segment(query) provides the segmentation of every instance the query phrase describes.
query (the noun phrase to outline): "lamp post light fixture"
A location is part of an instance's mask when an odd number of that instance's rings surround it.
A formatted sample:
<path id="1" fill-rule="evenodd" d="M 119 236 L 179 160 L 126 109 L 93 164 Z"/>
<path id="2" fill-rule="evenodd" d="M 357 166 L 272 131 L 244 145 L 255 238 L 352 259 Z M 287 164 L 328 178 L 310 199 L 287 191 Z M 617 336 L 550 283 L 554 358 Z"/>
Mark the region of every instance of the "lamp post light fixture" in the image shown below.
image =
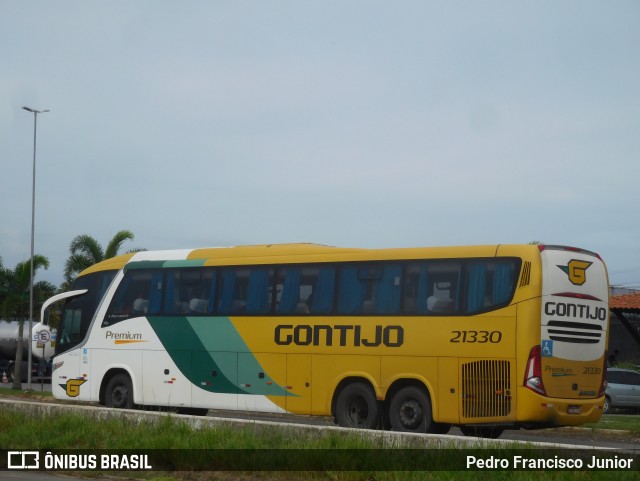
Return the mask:
<path id="1" fill-rule="evenodd" d="M 32 376 L 32 352 L 31 347 L 33 332 L 32 333 L 34 300 L 33 292 L 34 276 L 34 238 L 35 216 L 35 197 L 36 175 L 36 150 L 37 128 L 37 118 L 38 114 L 49 112 L 49 110 L 38 110 L 25 106 L 21 107 L 27 111 L 34 114 L 33 159 L 32 184 L 32 202 L 31 225 L 31 251 L 30 281 L 29 290 L 30 294 L 29 311 L 29 327 L 28 356 L 28 362 L 27 366 L 28 374 L 28 389 L 31 390 Z"/>

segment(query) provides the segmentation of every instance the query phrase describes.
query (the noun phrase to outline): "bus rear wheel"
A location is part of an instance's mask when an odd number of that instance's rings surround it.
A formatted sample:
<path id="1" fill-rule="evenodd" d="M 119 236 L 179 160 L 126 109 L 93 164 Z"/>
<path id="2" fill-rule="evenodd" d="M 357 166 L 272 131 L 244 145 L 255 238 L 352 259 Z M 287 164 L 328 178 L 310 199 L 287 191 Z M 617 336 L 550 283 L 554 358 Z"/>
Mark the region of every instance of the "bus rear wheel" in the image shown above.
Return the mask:
<path id="1" fill-rule="evenodd" d="M 431 402 L 426 392 L 422 389 L 416 386 L 408 386 L 401 389 L 392 396 L 389 408 L 389 420 L 391 427 L 394 431 L 405 432 L 425 433 L 429 431 L 433 423 L 432 418 Z"/>
<path id="2" fill-rule="evenodd" d="M 364 383 L 360 382 L 354 382 L 344 387 L 337 396 L 335 408 L 337 424 L 343 427 L 370 429 L 375 428 L 378 418 L 378 406 L 376 397 L 371 387 Z"/>
<path id="3" fill-rule="evenodd" d="M 105 394 L 105 405 L 109 407 L 126 409 L 130 409 L 134 408 L 132 383 L 130 377 L 126 374 L 117 374 L 111 378 L 107 384 Z"/>

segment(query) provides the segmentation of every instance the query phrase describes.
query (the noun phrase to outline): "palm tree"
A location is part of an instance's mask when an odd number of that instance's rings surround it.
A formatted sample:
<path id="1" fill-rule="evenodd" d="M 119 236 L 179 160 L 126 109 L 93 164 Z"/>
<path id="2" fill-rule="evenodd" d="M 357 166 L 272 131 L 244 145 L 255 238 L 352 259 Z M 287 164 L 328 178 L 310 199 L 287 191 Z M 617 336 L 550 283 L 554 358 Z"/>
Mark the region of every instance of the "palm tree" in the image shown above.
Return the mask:
<path id="1" fill-rule="evenodd" d="M 27 260 L 17 264 L 13 270 L 7 268 L 3 268 L 0 261 L 0 291 L 2 291 L 2 297 L 1 312 L 3 317 L 10 318 L 15 318 L 22 320 L 28 316 L 29 292 L 31 269 L 31 261 Z M 55 293 L 56 287 L 46 281 L 41 281 L 34 284 L 34 299 L 38 302 L 42 303 L 44 299 L 48 298 Z M 42 268 L 48 269 L 49 265 L 49 261 L 46 257 L 36 254 L 34 257 L 34 279 L 38 269 Z"/>
<path id="2" fill-rule="evenodd" d="M 70 245 L 70 256 L 66 262 L 65 267 L 65 281 L 68 286 L 81 271 L 99 262 L 116 256 L 122 245 L 125 241 L 134 239 L 134 235 L 131 231 L 123 230 L 116 233 L 107 246 L 105 250 L 95 238 L 88 235 L 79 235 L 74 238 Z M 128 252 L 136 252 L 145 249 L 135 249 Z"/>
<path id="3" fill-rule="evenodd" d="M 0 261 L 0 284 L 2 288 L 2 316 L 9 318 L 16 318 L 20 320 L 17 344 L 14 374 L 13 389 L 21 389 L 21 370 L 23 350 L 23 337 L 24 321 L 27 316 L 30 295 L 29 291 L 31 278 L 31 259 L 17 264 L 13 270 L 2 267 Z M 44 281 L 33 284 L 34 296 L 34 301 L 39 304 L 55 293 L 56 289 L 51 283 Z M 40 255 L 33 255 L 33 268 L 34 278 L 39 268 L 49 269 L 49 259 Z M 34 305 L 37 313 L 37 304 Z"/>

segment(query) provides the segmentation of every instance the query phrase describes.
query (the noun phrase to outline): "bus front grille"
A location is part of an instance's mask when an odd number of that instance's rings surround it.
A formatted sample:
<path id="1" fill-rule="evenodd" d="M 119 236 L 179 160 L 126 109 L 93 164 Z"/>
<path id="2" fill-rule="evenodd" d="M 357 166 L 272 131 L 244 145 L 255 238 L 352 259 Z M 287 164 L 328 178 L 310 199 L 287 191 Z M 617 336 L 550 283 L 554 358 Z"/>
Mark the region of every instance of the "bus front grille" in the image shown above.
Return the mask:
<path id="1" fill-rule="evenodd" d="M 484 360 L 462 364 L 462 399 L 463 417 L 470 418 L 508 416 L 511 410 L 511 381 L 510 362 L 505 360 Z"/>
<path id="2" fill-rule="evenodd" d="M 595 344 L 599 342 L 603 334 L 602 326 L 579 322 L 573 322 L 552 320 L 548 322 L 547 331 L 550 339 L 556 341 L 578 344 Z"/>

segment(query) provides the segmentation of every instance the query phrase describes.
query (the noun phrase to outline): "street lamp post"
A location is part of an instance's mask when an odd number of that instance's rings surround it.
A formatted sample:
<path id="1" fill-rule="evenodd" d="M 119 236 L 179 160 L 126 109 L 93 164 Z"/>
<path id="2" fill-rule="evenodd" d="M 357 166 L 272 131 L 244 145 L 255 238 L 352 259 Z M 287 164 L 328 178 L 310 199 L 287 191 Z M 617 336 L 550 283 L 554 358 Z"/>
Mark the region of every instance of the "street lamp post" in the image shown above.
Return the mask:
<path id="1" fill-rule="evenodd" d="M 23 105 L 23 109 L 34 114 L 34 129 L 33 152 L 32 190 L 32 204 L 31 227 L 31 250 L 30 283 L 29 289 L 30 293 L 29 318 L 29 330 L 28 353 L 28 362 L 27 366 L 28 372 L 28 389 L 31 390 L 32 376 L 31 377 L 32 365 L 32 354 L 31 350 L 33 317 L 34 299 L 33 293 L 34 275 L 34 238 L 35 216 L 35 196 L 36 174 L 36 150 L 37 128 L 37 118 L 38 114 L 49 112 L 49 110 L 37 110 Z"/>

